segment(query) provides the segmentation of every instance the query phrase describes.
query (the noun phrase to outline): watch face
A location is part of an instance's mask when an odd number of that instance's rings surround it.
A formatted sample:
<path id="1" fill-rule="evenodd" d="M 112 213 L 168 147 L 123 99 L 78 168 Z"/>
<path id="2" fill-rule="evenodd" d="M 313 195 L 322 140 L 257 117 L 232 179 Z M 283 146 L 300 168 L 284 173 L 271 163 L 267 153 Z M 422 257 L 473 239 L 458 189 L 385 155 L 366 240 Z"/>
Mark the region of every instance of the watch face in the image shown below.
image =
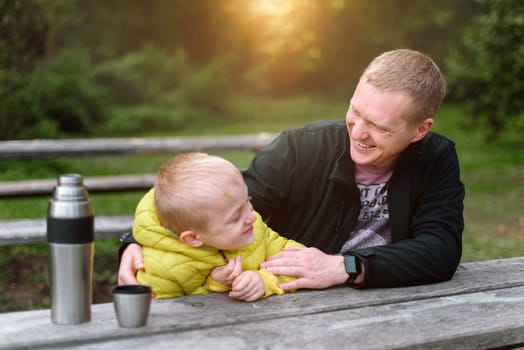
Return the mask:
<path id="1" fill-rule="evenodd" d="M 350 276 L 351 276 L 355 274 L 358 274 L 357 261 L 355 256 L 346 256 L 345 255 L 344 260 L 346 271 Z"/>

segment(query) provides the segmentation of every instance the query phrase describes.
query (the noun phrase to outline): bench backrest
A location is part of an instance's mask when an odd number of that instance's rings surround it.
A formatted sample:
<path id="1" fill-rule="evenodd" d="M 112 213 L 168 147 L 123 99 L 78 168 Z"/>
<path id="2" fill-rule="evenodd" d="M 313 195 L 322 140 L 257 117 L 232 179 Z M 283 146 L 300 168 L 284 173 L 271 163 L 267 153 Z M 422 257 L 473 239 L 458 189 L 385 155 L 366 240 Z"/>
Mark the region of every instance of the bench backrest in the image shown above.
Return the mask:
<path id="1" fill-rule="evenodd" d="M 202 152 L 244 150 L 255 152 L 270 142 L 276 134 L 260 133 L 256 134 L 224 136 L 172 137 L 152 138 L 115 138 L 93 139 L 56 140 L 0 141 L 0 160 L 19 159 L 25 160 L 74 156 L 88 156 L 130 154 L 174 153 L 198 151 Z M 20 218 L 13 220 L 0 220 L 0 245 L 11 245 L 45 242 L 46 226 L 45 219 L 32 219 Z M 85 184 L 91 193 L 143 191 L 153 187 L 154 174 L 142 174 L 140 175 L 128 175 L 93 177 L 85 177 Z M 0 183 L 0 198 L 12 198 L 42 196 L 50 196 L 56 184 L 56 179 L 39 179 L 35 180 L 5 181 Z M 97 237 L 109 237 L 117 235 L 131 229 L 132 221 L 132 216 L 95 217 L 95 233 Z"/>

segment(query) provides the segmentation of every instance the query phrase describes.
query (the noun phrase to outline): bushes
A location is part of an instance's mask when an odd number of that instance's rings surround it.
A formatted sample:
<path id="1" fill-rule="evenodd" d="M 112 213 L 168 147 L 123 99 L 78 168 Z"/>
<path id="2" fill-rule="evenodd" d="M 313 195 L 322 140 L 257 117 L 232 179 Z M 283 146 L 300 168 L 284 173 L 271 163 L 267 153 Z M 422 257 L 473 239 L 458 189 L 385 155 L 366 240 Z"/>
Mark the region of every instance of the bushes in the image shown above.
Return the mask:
<path id="1" fill-rule="evenodd" d="M 448 80 L 452 96 L 467 103 L 470 116 L 477 125 L 486 126 L 490 137 L 500 136 L 502 131 L 511 130 L 515 132 L 524 132 L 524 63 L 524 3 L 520 0 L 477 0 L 484 8 L 484 12 L 475 18 L 469 27 L 464 31 L 462 39 L 463 49 L 450 56 L 447 62 L 447 68 L 449 75 Z"/>
<path id="2" fill-rule="evenodd" d="M 63 50 L 48 62 L 39 64 L 28 73 L 0 68 L 0 134 L 3 139 L 50 138 L 76 136 L 128 134 L 139 132 L 182 128 L 185 123 L 211 119 L 228 111 L 231 87 L 228 71 L 231 61 L 226 57 L 202 67 L 192 65 L 181 50 L 173 56 L 149 45 L 141 50 L 98 64 L 92 61 L 88 52 L 81 50 Z"/>
<path id="3" fill-rule="evenodd" d="M 85 52 L 63 51 L 50 62 L 38 64 L 35 68 L 26 74 L 7 70 L 2 70 L 0 74 L 0 133 L 3 139 L 36 138 L 53 138 L 63 135 L 67 136 L 76 134 L 81 135 L 89 134 L 93 124 L 103 120 L 104 95 L 103 90 L 99 89 L 94 82 L 91 70 L 91 63 Z"/>
<path id="4" fill-rule="evenodd" d="M 100 132 L 112 135 L 148 131 L 164 131 L 168 129 L 181 129 L 186 123 L 212 119 L 217 112 L 222 113 L 229 109 L 229 96 L 231 89 L 228 71 L 230 60 L 226 59 L 218 60 L 206 66 L 195 66 L 190 63 L 182 50 L 172 55 L 148 45 L 141 50 L 104 63 L 96 68 L 96 80 L 108 89 L 111 102 L 106 111 L 107 119 L 105 125 L 100 125 Z"/>

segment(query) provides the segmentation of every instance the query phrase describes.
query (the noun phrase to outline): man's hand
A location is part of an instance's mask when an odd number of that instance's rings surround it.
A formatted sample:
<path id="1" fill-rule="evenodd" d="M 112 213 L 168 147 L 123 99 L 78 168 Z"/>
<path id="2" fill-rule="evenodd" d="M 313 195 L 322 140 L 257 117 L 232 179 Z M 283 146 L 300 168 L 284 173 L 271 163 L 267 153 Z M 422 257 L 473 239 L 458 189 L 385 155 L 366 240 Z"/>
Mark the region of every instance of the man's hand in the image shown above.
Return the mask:
<path id="1" fill-rule="evenodd" d="M 255 301 L 259 299 L 265 295 L 265 288 L 264 283 L 261 277 L 258 272 L 251 270 L 245 271 L 233 281 L 232 288 L 229 294 L 230 297 L 237 300 L 241 300 L 250 302 Z"/>
<path id="2" fill-rule="evenodd" d="M 213 280 L 218 282 L 223 285 L 231 287 L 234 281 L 242 272 L 242 264 L 241 257 L 237 256 L 236 258 L 232 259 L 228 259 L 228 264 L 224 265 L 213 268 L 210 274 L 210 276 Z"/>
<path id="3" fill-rule="evenodd" d="M 348 278 L 344 265 L 343 256 L 339 255 L 328 255 L 315 248 L 307 248 L 291 247 L 285 249 L 281 252 L 269 258 L 259 266 L 265 268 L 271 273 L 277 275 L 285 275 L 298 278 L 292 281 L 280 284 L 280 288 L 284 290 L 288 290 L 304 288 L 313 289 L 321 289 L 344 283 Z"/>
<path id="4" fill-rule="evenodd" d="M 139 270 L 143 271 L 144 267 L 142 249 L 140 245 L 135 243 L 131 243 L 123 252 L 119 268 L 118 275 L 118 285 L 129 284 L 139 284 L 136 278 L 136 274 Z"/>

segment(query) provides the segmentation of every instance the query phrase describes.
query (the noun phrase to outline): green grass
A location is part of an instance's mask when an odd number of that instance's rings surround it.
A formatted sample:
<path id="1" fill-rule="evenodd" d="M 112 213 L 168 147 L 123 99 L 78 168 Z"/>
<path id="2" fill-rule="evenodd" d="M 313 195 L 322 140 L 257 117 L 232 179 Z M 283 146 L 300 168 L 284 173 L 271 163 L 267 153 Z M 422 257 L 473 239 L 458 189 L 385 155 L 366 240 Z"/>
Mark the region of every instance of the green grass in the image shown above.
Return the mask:
<path id="1" fill-rule="evenodd" d="M 466 187 L 465 210 L 465 221 L 463 262 L 524 256 L 524 173 L 523 144 L 518 135 L 507 134 L 497 140 L 486 141 L 483 131 L 468 123 L 460 108 L 453 106 L 444 106 L 436 117 L 434 130 L 455 140 L 461 163 L 462 179 Z M 323 99 L 301 97 L 275 101 L 262 101 L 250 99 L 239 99 L 234 108 L 238 108 L 236 115 L 246 115 L 242 120 L 191 125 L 181 131 L 162 136 L 179 136 L 213 134 L 232 134 L 262 132 L 275 132 L 313 120 L 344 118 L 347 106 L 345 101 L 331 101 Z M 0 287 L 4 292 L 0 297 L 0 311 L 49 307 L 47 279 L 47 244 L 0 248 L 0 261 L 3 268 L 0 272 Z M 112 156 L 67 158 L 54 160 L 20 161 L 0 161 L 0 180 L 8 181 L 41 178 L 56 178 L 60 173 L 77 172 L 86 176 L 152 173 L 171 155 L 154 155 Z M 118 239 L 97 240 L 95 247 L 95 303 L 110 301 L 110 287 L 116 282 Z M 24 198 L 20 199 L 1 199 L 0 204 L 0 219 L 13 218 L 45 218 L 49 198 Z M 96 215 L 107 215 L 132 214 L 142 193 L 102 194 L 91 195 Z M 249 152 L 215 152 L 231 161 L 240 168 L 247 167 L 253 155 Z M 132 136 L 161 136 L 156 134 Z"/>
<path id="2" fill-rule="evenodd" d="M 460 108 L 453 106 L 445 106 L 435 118 L 435 131 L 445 134 L 455 141 L 460 160 L 462 177 L 466 189 L 465 210 L 464 252 L 462 261 L 473 261 L 520 256 L 524 256 L 524 142 L 521 137 L 510 132 L 495 140 L 486 139 L 486 133 L 467 122 Z"/>

